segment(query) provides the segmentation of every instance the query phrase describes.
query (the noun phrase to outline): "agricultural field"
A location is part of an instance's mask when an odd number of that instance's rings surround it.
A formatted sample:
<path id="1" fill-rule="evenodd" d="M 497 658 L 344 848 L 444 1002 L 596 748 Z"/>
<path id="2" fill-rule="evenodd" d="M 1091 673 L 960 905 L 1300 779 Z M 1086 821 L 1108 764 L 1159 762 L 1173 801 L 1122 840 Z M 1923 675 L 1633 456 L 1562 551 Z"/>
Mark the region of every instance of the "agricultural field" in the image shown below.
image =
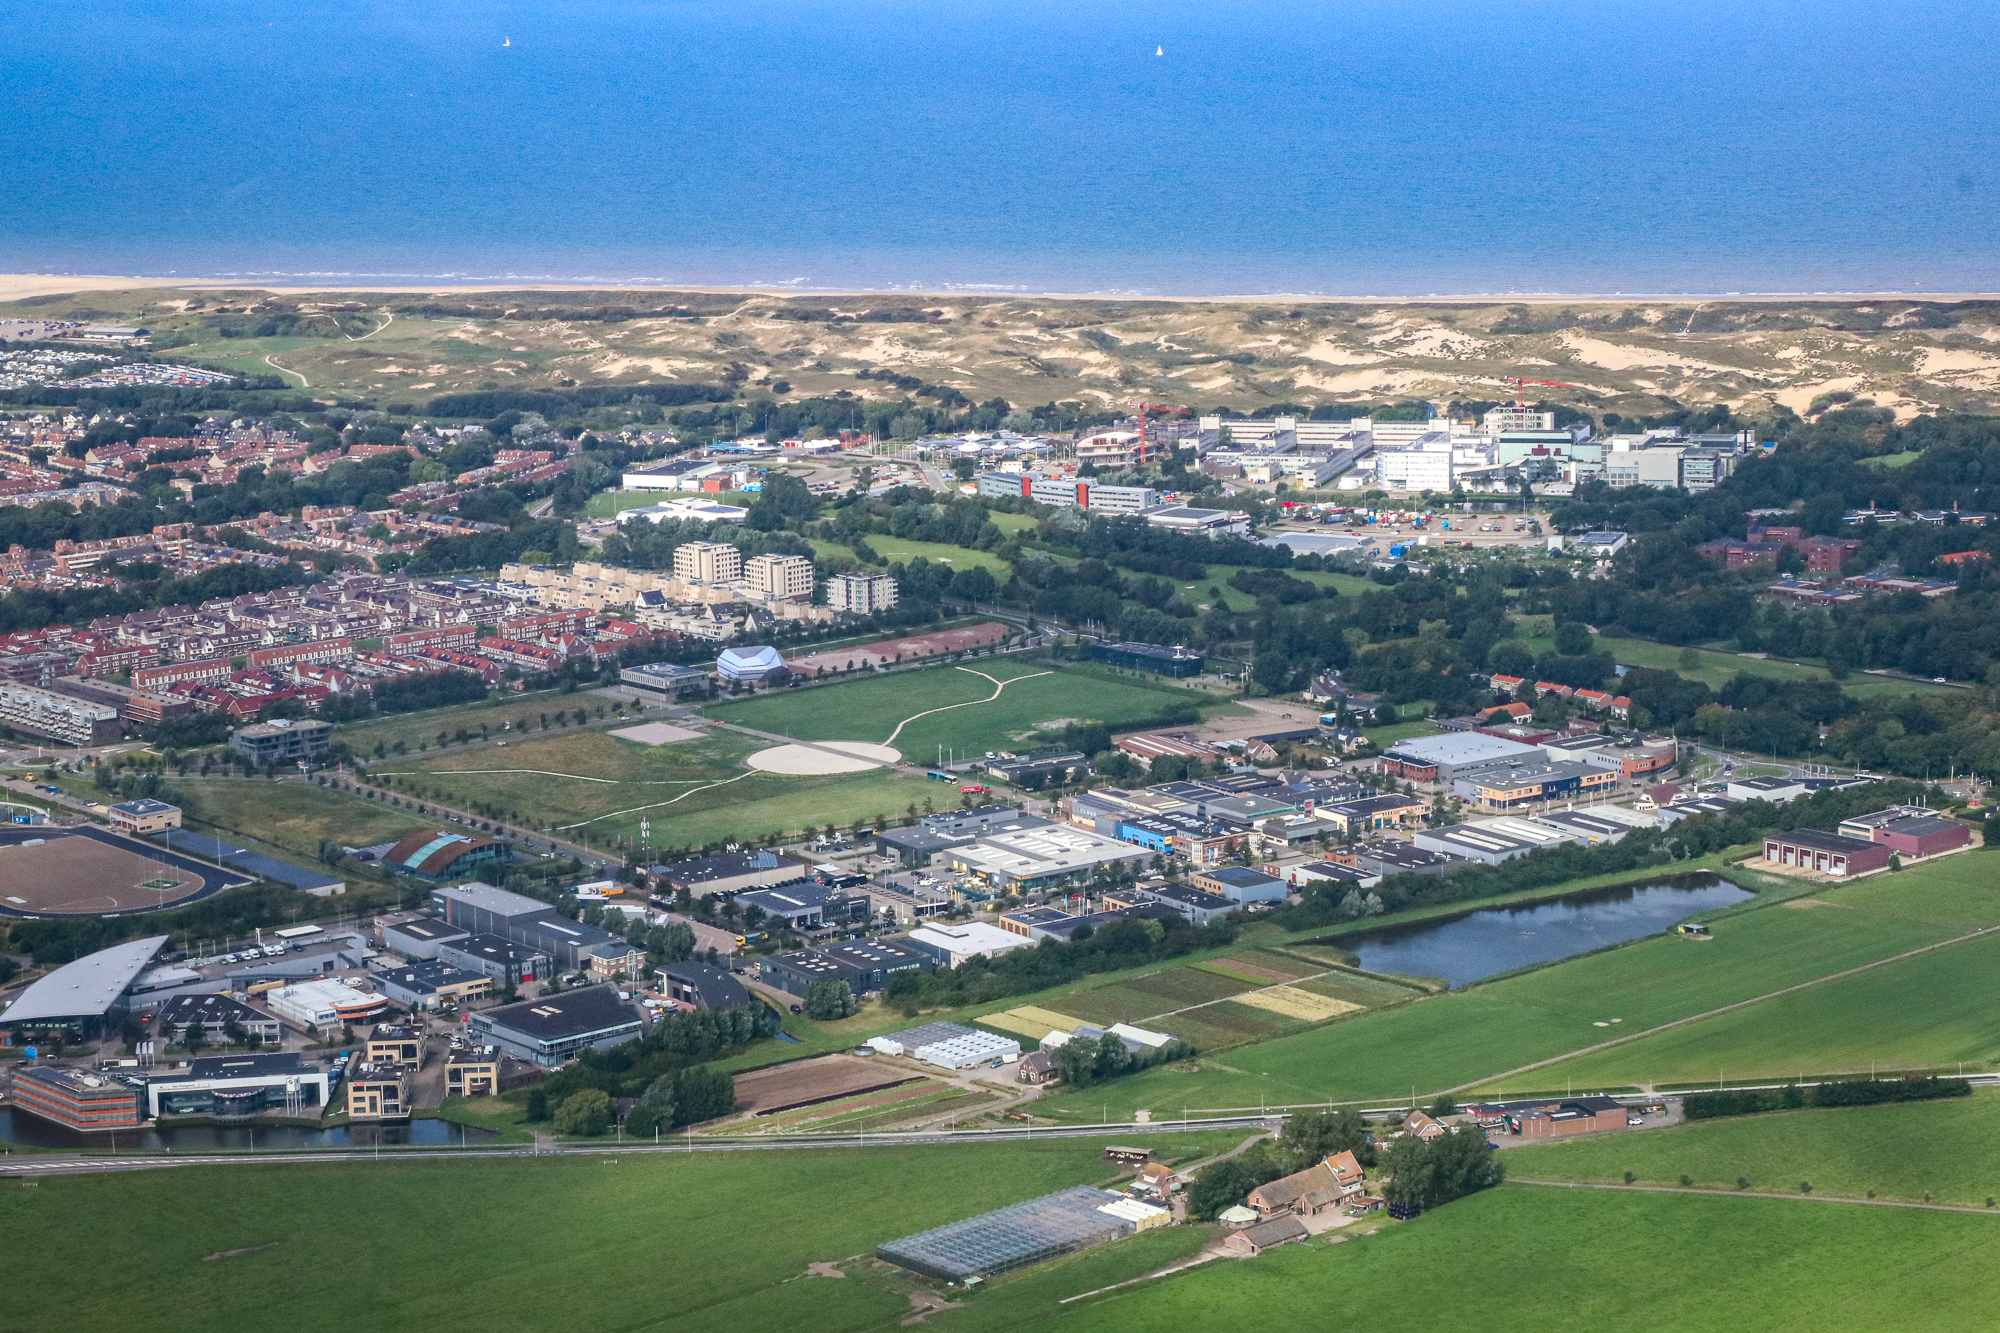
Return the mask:
<path id="1" fill-rule="evenodd" d="M 435 823 L 410 812 L 298 781 L 185 780 L 182 788 L 194 798 L 187 812 L 189 826 L 229 837 L 257 839 L 279 854 L 311 866 L 323 841 L 361 847 L 396 839 Z"/>
<path id="2" fill-rule="evenodd" d="M 1748 1330 L 1810 1329 L 1817 1333 L 1927 1333 L 1963 1330 L 1987 1306 L 2000 1220 L 1985 1216 L 1738 1198 L 1621 1193 L 1505 1186 L 1445 1206 L 1416 1220 L 1331 1245 L 1322 1240 L 1285 1246 L 1247 1263 L 1216 1262 L 1168 1279 L 1081 1302 L 1042 1326 L 1064 1333 L 1178 1333 L 1196 1322 L 1246 1333 L 1295 1333 L 1310 1310 L 1310 1327 L 1335 1333 L 1380 1329 L 1389 1310 L 1396 1328 L 1477 1328 L 1494 1333 L 1592 1333 L 1618 1326 L 1685 1333 L 1744 1333 Z M 1016 1326 L 978 1322 L 976 1315 L 959 1326 L 984 1330 Z"/>
<path id="3" fill-rule="evenodd" d="M 1816 1195 L 1868 1196 L 1980 1206 L 2000 1193 L 2000 1092 L 1977 1089 L 1971 1098 L 1883 1106 L 1789 1111 L 1686 1123 L 1672 1128 L 1523 1147 L 1506 1153 L 1509 1174 L 1546 1179 L 1621 1182 L 1629 1170 L 1642 1183 L 1674 1185 L 1685 1175 L 1698 1187 L 1733 1190 L 1741 1178 L 1754 1190 L 1793 1191 L 1807 1181 Z"/>
<path id="4" fill-rule="evenodd" d="M 937 784 L 887 770 L 801 778 L 744 769 L 742 759 L 766 743 L 719 729 L 695 741 L 655 746 L 618 739 L 601 730 L 579 730 L 558 736 L 420 757 L 415 763 L 378 767 L 377 774 L 399 774 L 447 803 L 496 807 L 532 827 L 552 827 L 572 838 L 588 835 L 592 843 L 637 842 L 641 818 L 648 821 L 651 847 L 668 848 L 802 830 L 807 827 L 901 815 L 909 805 L 939 796 Z"/>
<path id="5" fill-rule="evenodd" d="M 1795 908 L 1768 903 L 1721 918 L 1711 942 L 1658 936 L 1549 967 L 1233 1049 L 1219 1059 L 1147 1071 L 1091 1092 L 1091 1114 L 1107 1093 L 1124 1110 L 1181 1104 L 1213 1108 L 1410 1097 L 1462 1086 L 1539 1091 L 1564 1085 L 1560 1067 L 1543 1068 L 1503 1081 L 1499 1073 L 1605 1042 L 1618 1031 L 1637 1032 L 1957 936 L 1973 918 L 2000 920 L 2000 884 L 1982 889 L 1974 872 L 1951 866 L 1958 857 L 1858 885 L 1819 892 L 1835 909 Z M 1771 1073 L 1796 1072 L 1776 1051 L 1755 1066 Z M 1051 1114 L 1083 1115 L 1057 1092 L 1044 1104 Z M 1627 1080 L 1576 1080 L 1575 1087 L 1621 1086 Z M 1806 1009 L 1824 992 L 1808 991 L 1798 1001 Z M 1084 1001 L 1065 998 L 1057 1007 L 1074 1012 Z M 1623 1047 L 1589 1059 L 1611 1061 Z M 1747 1051 L 1740 1077 L 1754 1071 Z"/>
<path id="6" fill-rule="evenodd" d="M 210 1167 L 54 1178 L 0 1194 L 0 1235 L 59 1254 L 116 1253 L 116 1265 L 56 1264 L 10 1293 L 6 1328 L 49 1329 L 110 1321 L 137 1307 L 161 1333 L 261 1326 L 276 1307 L 300 1330 L 335 1330 L 375 1321 L 386 1307 L 414 1328 L 549 1329 L 549 1274 L 560 1271 L 651 1275 L 644 1280 L 593 1281 L 562 1299 L 590 1325 L 664 1333 L 706 1333 L 719 1328 L 793 1328 L 832 1333 L 882 1327 L 910 1310 L 903 1297 L 862 1280 L 804 1280 L 807 1263 L 841 1261 L 888 1239 L 1070 1185 L 1110 1180 L 1098 1140 L 811 1153 L 617 1154 L 468 1161 L 390 1160 L 269 1169 Z M 740 1228 L 714 1226 L 716 1199 L 797 1198 L 804 1165 L 809 1165 L 811 1200 L 746 1244 Z M 443 1219 L 468 1216 L 514 1218 L 534 1236 L 536 1261 L 523 1264 L 517 1247 L 495 1243 L 492 1228 L 450 1225 Z M 1138 1135 L 1134 1139 L 1176 1159 L 1232 1147 L 1238 1135 Z"/>
<path id="7" fill-rule="evenodd" d="M 973 753 L 1013 748 L 1026 742 L 1036 731 L 1086 719 L 1116 725 L 1133 723 L 1172 703 L 1200 699 L 1184 690 L 1119 681 L 1090 671 L 1010 658 L 979 660 L 971 670 L 949 666 L 897 672 L 804 690 L 781 692 L 746 701 L 711 705 L 703 711 L 717 720 L 805 740 L 851 740 L 893 744 L 915 763 L 932 762 L 939 745 Z M 1006 686 L 996 699 L 994 680 Z M 948 707 L 925 718 L 916 715 Z"/>

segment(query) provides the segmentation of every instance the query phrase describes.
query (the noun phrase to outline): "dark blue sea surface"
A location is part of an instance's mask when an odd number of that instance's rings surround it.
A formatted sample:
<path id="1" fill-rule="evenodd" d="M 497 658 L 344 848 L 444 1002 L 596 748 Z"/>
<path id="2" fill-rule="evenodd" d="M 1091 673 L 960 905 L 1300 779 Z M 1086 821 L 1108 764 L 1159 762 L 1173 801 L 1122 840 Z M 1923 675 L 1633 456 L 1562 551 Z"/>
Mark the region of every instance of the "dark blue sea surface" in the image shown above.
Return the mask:
<path id="1" fill-rule="evenodd" d="M 1332 3 L 1193 0 L 731 0 L 730 4 L 611 0 L 12 0 L 0 12 L 0 270 L 204 276 L 513 279 L 1220 294 L 1226 293 L 1703 292 L 2000 289 L 2000 103 L 1989 91 L 2000 1 L 1719 3 L 1714 0 L 1348 0 Z"/>

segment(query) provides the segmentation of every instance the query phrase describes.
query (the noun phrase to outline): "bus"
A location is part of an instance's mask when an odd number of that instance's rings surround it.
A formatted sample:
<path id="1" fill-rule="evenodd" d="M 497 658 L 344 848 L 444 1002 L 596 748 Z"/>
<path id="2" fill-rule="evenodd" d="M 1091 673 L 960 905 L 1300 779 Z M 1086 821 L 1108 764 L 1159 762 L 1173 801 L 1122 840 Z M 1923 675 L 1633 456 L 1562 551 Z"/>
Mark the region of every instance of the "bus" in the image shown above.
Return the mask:
<path id="1" fill-rule="evenodd" d="M 932 769 L 927 772 L 927 777 L 933 780 L 954 781 L 954 775 L 949 772 L 937 769 Z"/>
<path id="2" fill-rule="evenodd" d="M 275 937 L 287 940 L 295 940 L 323 933 L 322 928 L 316 925 L 303 925 L 273 931 Z"/>

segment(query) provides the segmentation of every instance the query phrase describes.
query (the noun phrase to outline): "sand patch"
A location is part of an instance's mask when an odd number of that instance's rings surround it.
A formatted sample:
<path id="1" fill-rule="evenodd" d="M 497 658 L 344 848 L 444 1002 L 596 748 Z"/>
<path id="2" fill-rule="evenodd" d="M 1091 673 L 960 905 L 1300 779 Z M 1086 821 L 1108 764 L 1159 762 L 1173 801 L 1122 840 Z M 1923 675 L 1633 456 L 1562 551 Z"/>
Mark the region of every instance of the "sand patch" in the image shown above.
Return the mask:
<path id="1" fill-rule="evenodd" d="M 700 738 L 701 732 L 689 729 L 656 722 L 615 730 L 610 733 L 614 737 L 651 745 L 671 744 Z"/>
<path id="2" fill-rule="evenodd" d="M 896 764 L 902 760 L 901 752 L 889 746 L 860 742 L 818 742 L 811 746 L 795 744 L 773 747 L 753 753 L 744 762 L 754 770 L 784 775 L 809 776 L 859 772 Z"/>

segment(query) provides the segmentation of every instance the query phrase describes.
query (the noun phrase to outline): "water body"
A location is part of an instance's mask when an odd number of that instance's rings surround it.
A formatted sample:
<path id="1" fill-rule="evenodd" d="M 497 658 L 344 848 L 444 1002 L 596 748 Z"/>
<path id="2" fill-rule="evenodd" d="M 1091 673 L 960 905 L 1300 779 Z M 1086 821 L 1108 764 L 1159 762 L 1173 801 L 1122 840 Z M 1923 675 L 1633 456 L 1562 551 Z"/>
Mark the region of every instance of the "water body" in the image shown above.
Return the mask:
<path id="1" fill-rule="evenodd" d="M 53 1149 L 134 1149 L 197 1152 L 300 1149 L 409 1144 L 422 1145 L 476 1145 L 497 1137 L 493 1131 L 459 1125 L 436 1118 L 416 1119 L 401 1125 L 340 1127 L 313 1129 L 298 1126 L 196 1125 L 170 1125 L 127 1132 L 82 1134 L 9 1108 L 0 1108 L 0 1141 Z"/>
<path id="2" fill-rule="evenodd" d="M 1370 971 L 1446 979 L 1454 988 L 1510 970 L 1559 960 L 1656 933 L 1694 914 L 1755 896 L 1735 885 L 1711 875 L 1692 875 L 1646 886 L 1599 890 L 1528 906 L 1483 910 L 1441 923 L 1393 928 L 1342 942 L 1359 953 L 1359 966 Z"/>
<path id="3" fill-rule="evenodd" d="M 2000 290 L 2000 103 L 1987 96 L 2000 0 L 1782 0 L 1753 6 L 1710 0 L 1355 0 L 1313 5 L 1275 0 L 958 0 L 438 0 L 421 6 L 297 0 L 61 0 L 0 6 L 0 145 L 9 206 L 0 212 L 0 269 L 308 280 L 550 280 L 1178 294 Z"/>

